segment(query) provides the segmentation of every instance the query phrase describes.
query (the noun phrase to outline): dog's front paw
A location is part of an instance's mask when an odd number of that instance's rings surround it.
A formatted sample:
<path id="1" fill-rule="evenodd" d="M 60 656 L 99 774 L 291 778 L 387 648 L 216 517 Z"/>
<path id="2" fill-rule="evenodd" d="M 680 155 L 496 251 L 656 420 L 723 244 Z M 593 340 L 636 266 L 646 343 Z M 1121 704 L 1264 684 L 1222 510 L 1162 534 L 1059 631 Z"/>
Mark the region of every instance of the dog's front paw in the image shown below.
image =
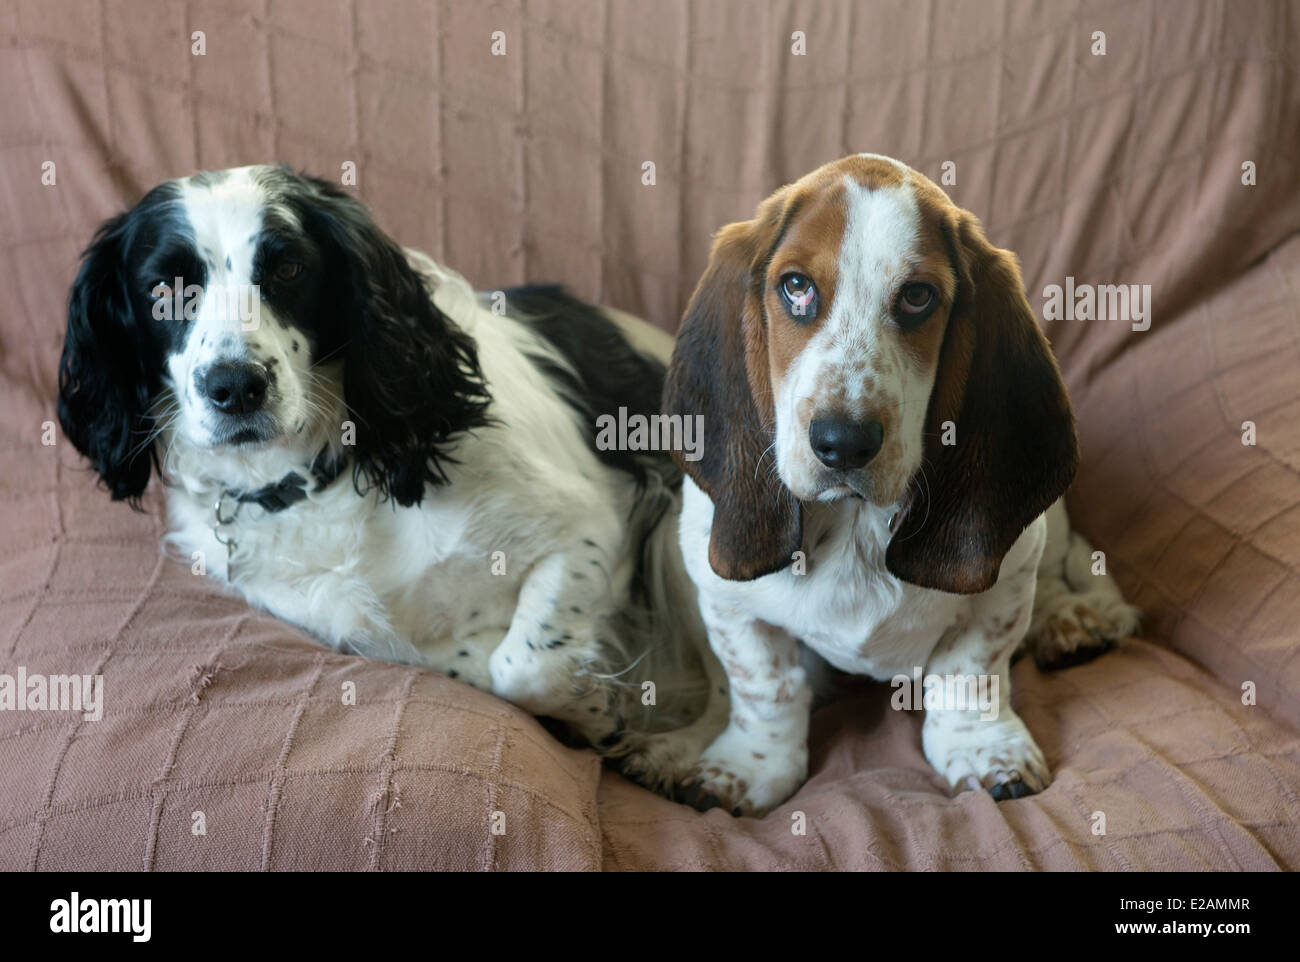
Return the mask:
<path id="1" fill-rule="evenodd" d="M 1138 629 L 1140 617 L 1138 609 L 1119 598 L 1066 595 L 1037 611 L 1025 640 L 1041 670 L 1063 669 L 1088 662 L 1116 646 L 1118 642 L 1132 635 Z"/>
<path id="2" fill-rule="evenodd" d="M 606 659 L 607 652 L 595 627 L 578 619 L 568 623 L 536 623 L 517 617 L 504 639 L 488 660 L 492 692 L 535 715 L 550 717 L 571 726 L 581 738 L 604 754 L 611 754 L 625 734 L 619 696 Z"/>
<path id="3" fill-rule="evenodd" d="M 781 744 L 769 741 L 765 745 L 729 728 L 707 749 L 678 789 L 677 799 L 702 811 L 720 807 L 736 816 L 760 816 L 789 798 L 806 779 L 808 758 L 806 745 Z"/>
<path id="4" fill-rule="evenodd" d="M 933 713 L 927 716 L 923 728 L 923 750 L 927 759 L 939 774 L 945 778 L 954 794 L 969 789 L 985 789 L 997 801 L 1018 798 L 1044 790 L 1051 783 L 1051 773 L 1042 752 L 1021 720 L 1014 716 L 985 721 Z"/>
<path id="5" fill-rule="evenodd" d="M 659 794 L 671 795 L 674 786 L 683 780 L 699 756 L 698 748 L 675 738 L 677 732 L 659 733 L 648 733 L 630 730 L 615 748 L 605 754 L 615 769 L 625 777 Z"/>

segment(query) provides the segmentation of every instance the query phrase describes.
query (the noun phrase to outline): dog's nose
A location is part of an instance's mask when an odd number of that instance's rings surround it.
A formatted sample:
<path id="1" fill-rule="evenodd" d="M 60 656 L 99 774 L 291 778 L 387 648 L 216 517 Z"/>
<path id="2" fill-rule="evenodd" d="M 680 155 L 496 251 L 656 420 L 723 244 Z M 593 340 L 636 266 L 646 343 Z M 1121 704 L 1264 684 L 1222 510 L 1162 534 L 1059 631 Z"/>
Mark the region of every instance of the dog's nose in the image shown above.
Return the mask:
<path id="1" fill-rule="evenodd" d="M 268 385 L 266 369 L 260 364 L 249 362 L 219 362 L 210 366 L 198 380 L 199 390 L 212 406 L 223 413 L 235 415 L 250 414 L 259 409 L 265 401 Z"/>
<path id="2" fill-rule="evenodd" d="M 811 421 L 809 432 L 810 445 L 819 460 L 828 467 L 838 470 L 850 470 L 862 467 L 871 461 L 879 451 L 883 441 L 883 426 L 876 420 L 858 422 L 839 415 L 819 416 Z"/>

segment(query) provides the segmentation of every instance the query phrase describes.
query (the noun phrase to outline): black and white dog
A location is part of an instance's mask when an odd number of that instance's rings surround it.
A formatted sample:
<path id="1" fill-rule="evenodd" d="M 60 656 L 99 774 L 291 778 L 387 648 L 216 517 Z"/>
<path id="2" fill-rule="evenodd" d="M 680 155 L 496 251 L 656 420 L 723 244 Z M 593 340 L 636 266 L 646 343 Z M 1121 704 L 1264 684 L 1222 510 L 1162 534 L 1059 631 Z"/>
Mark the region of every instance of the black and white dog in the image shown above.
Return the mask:
<path id="1" fill-rule="evenodd" d="M 725 713 L 700 719 L 683 734 L 660 734 L 703 708 L 704 685 L 726 684 L 708 649 L 677 543 L 680 478 L 667 455 L 598 450 L 595 423 L 601 412 L 658 413 L 664 365 L 635 350 L 607 314 L 548 286 L 506 290 L 503 310 L 457 275 L 386 237 L 356 200 L 330 184 L 277 167 L 259 165 L 166 182 L 99 229 L 73 286 L 60 373 L 59 418 L 69 439 L 90 460 L 115 499 L 137 502 L 156 468 L 165 482 L 170 549 L 265 608 L 336 648 L 393 660 L 418 662 L 562 722 L 648 785 L 669 788 L 725 722 Z M 645 722 L 643 680 L 656 682 L 656 720 Z"/>

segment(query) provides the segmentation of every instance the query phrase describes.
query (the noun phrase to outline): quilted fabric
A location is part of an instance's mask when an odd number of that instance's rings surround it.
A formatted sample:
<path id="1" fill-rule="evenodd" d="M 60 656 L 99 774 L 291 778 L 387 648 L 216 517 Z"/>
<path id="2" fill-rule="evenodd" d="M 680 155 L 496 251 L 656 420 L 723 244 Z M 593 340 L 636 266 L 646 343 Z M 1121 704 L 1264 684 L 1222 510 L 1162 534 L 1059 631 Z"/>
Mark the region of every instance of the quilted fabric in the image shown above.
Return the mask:
<path id="1" fill-rule="evenodd" d="M 598 798 L 607 869 L 812 870 L 1264 870 L 1297 865 L 1296 827 L 1300 809 L 1300 747 L 1295 733 L 1258 709 L 1243 708 L 1232 690 L 1162 647 L 1133 640 L 1101 662 L 1045 676 L 1024 660 L 1013 670 L 1013 705 L 1034 734 L 1054 772 L 1054 783 L 1027 805 L 996 803 L 986 793 L 966 792 L 951 800 L 920 752 L 920 716 L 891 710 L 889 685 L 870 684 L 813 715 L 810 780 L 795 797 L 763 819 L 736 821 L 718 809 L 701 815 L 641 791 L 621 778 L 604 776 Z"/>
<path id="2" fill-rule="evenodd" d="M 18 0 L 0 7 L 0 290 L 0 672 L 103 673 L 105 717 L 0 711 L 0 869 L 566 868 L 1300 868 L 1300 477 L 1300 239 L 1300 5 L 1272 0 L 1167 3 L 782 0 L 585 0 L 317 2 L 313 0 Z M 749 216 L 763 195 L 821 163 L 857 149 L 896 155 L 938 181 L 952 162 L 951 196 L 981 216 L 994 242 L 1019 253 L 1031 302 L 1041 312 L 1046 284 L 1151 284 L 1152 329 L 1114 320 L 1046 323 L 1075 400 L 1085 461 L 1070 506 L 1127 591 L 1148 610 L 1145 637 L 1094 664 L 1050 676 L 1018 664 L 1014 699 L 1057 774 L 1041 796 L 996 805 L 981 794 L 948 799 L 919 753 L 918 717 L 888 710 L 888 687 L 866 683 L 814 717 L 813 778 L 792 800 L 763 821 L 696 813 L 648 794 L 558 743 L 516 709 L 431 673 L 332 655 L 158 553 L 163 521 L 156 491 L 139 514 L 109 502 L 61 435 L 47 445 L 67 288 L 93 227 L 164 176 L 277 159 L 331 178 L 355 163 L 358 193 L 386 229 L 489 288 L 551 279 L 673 331 L 719 225 Z"/>

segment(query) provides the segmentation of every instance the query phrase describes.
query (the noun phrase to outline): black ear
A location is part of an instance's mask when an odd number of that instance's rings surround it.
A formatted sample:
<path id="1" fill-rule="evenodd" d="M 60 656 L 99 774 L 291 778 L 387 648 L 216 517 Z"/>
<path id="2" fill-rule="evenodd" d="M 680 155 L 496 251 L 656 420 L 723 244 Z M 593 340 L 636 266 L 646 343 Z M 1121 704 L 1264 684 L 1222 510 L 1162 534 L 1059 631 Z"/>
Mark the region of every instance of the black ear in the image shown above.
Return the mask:
<path id="1" fill-rule="evenodd" d="M 160 371 L 148 331 L 133 309 L 124 260 L 124 237 L 131 214 L 122 214 L 102 225 L 84 256 L 70 295 L 66 332 L 59 370 L 58 416 L 65 435 L 91 462 L 115 500 L 130 500 L 136 507 L 156 462 L 151 423 L 147 417 L 160 389 Z"/>
<path id="2" fill-rule="evenodd" d="M 672 452 L 677 463 L 711 498 L 714 508 L 709 550 L 710 565 L 719 576 L 731 580 L 750 580 L 788 567 L 802 540 L 801 506 L 780 480 L 771 453 L 775 422 L 769 368 L 766 322 L 755 283 L 776 233 L 784 196 L 779 193 L 764 204 L 756 220 L 728 225 L 716 235 L 708 266 L 691 297 L 677 340 L 665 384 L 663 408 L 667 415 L 703 416 L 703 454 L 698 461 L 687 461 L 680 450 Z"/>
<path id="3" fill-rule="evenodd" d="M 886 568 L 904 581 L 952 593 L 974 593 L 986 590 L 997 581 L 1002 559 L 1026 527 L 1064 493 L 1074 475 L 1079 458 L 1073 412 L 1055 361 L 1028 303 L 1014 255 L 990 245 L 974 217 L 962 211 L 948 233 L 958 276 L 957 296 L 941 349 L 938 371 L 927 414 L 924 477 L 915 478 L 886 553 Z M 940 444 L 947 420 L 955 424 L 956 444 Z"/>
<path id="4" fill-rule="evenodd" d="M 435 306 L 423 280 L 411 267 L 402 249 L 376 226 L 362 204 L 327 182 L 310 178 L 314 196 L 300 211 L 308 231 L 324 246 L 329 310 L 335 312 L 344 362 L 344 399 L 355 426 L 354 477 L 360 491 L 369 483 L 404 507 L 421 502 L 426 484 L 446 483 L 446 466 L 456 461 L 449 451 L 460 434 L 489 423 L 487 410 L 490 400 L 473 339 Z"/>

